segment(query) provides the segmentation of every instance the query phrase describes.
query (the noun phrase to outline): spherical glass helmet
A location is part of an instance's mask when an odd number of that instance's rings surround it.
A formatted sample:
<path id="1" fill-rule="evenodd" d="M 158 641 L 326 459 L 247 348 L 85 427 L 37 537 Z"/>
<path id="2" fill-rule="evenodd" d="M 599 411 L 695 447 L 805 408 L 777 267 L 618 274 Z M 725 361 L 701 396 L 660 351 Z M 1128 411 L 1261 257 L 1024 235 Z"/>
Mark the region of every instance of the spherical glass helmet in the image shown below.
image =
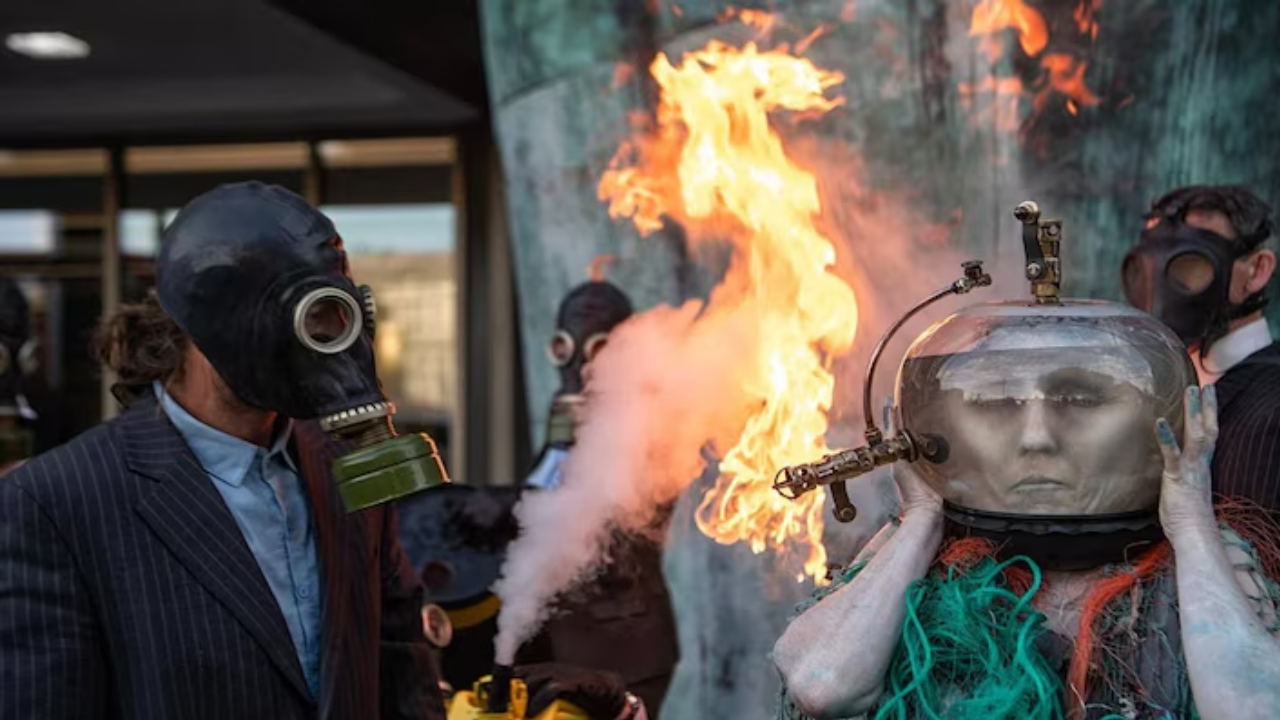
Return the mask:
<path id="1" fill-rule="evenodd" d="M 1108 302 L 1063 300 L 1059 305 L 1013 301 L 971 305 L 932 326 L 909 347 L 898 373 L 895 414 L 896 425 L 936 445 L 936 450 L 913 464 L 924 480 L 952 506 L 987 513 L 1050 516 L 1114 515 L 1152 509 L 1157 505 L 1163 466 L 1154 430 L 1156 418 L 1164 416 L 1181 435 L 1183 391 L 1197 379 L 1183 343 L 1160 322 L 1136 309 Z"/>

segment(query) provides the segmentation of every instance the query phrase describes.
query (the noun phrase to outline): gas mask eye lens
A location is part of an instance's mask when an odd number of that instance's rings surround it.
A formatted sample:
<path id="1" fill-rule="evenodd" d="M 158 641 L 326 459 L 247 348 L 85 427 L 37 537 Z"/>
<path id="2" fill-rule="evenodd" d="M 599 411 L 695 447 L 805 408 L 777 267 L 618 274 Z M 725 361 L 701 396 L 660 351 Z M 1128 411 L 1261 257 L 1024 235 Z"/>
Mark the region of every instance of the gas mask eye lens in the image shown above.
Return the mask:
<path id="1" fill-rule="evenodd" d="M 568 364 L 573 357 L 576 347 L 573 337 L 563 330 L 558 330 L 549 341 L 547 347 L 548 356 L 555 367 L 562 367 Z"/>
<path id="2" fill-rule="evenodd" d="M 1167 276 L 1177 288 L 1189 294 L 1197 294 L 1203 292 L 1212 284 L 1214 277 L 1214 268 L 1208 258 L 1195 253 L 1185 253 L 1172 259 L 1166 269 Z"/>
<path id="3" fill-rule="evenodd" d="M 352 296 L 338 288 L 320 288 L 306 294 L 295 308 L 295 334 L 303 344 L 314 351 L 329 354 L 339 353 L 352 346 L 360 334 L 363 324 L 363 318 L 360 306 Z"/>
<path id="4" fill-rule="evenodd" d="M 311 306 L 305 319 L 306 331 L 311 338 L 321 343 L 332 343 L 342 336 L 349 324 L 349 320 L 344 312 L 344 308 L 337 302 L 329 300 L 317 303 Z"/>
<path id="5" fill-rule="evenodd" d="M 606 333 L 597 333 L 588 338 L 584 344 L 584 357 L 587 362 L 592 362 L 604 348 L 607 345 L 608 337 Z"/>

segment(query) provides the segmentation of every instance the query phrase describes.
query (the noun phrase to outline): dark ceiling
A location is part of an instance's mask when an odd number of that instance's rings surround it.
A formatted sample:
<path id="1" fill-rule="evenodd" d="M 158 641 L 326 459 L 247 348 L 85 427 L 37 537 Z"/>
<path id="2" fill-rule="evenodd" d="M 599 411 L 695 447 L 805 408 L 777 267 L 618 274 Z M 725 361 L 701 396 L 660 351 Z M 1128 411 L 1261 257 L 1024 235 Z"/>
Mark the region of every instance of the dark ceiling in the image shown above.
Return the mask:
<path id="1" fill-rule="evenodd" d="M 407 134 L 447 134 L 483 119 L 487 106 L 475 3 L 468 0 L 424 0 L 395 3 L 341 0 L 1 0 L 0 37 L 13 32 L 60 30 L 89 42 L 92 54 L 83 60 L 33 60 L 0 47 L 0 147 L 71 146 L 265 139 L 310 139 Z"/>

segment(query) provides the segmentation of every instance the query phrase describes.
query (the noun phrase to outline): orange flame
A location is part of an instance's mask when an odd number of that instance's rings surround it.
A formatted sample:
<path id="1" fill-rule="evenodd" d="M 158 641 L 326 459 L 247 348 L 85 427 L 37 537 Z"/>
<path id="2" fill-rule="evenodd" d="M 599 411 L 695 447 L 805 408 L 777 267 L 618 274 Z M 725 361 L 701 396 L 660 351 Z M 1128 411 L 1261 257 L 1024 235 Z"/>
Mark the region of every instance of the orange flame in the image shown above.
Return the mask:
<path id="1" fill-rule="evenodd" d="M 735 18 L 745 25 L 755 28 L 762 33 L 767 33 L 773 30 L 778 20 L 775 14 L 763 10 L 729 8 L 720 19 L 724 20 Z"/>
<path id="2" fill-rule="evenodd" d="M 1044 76 L 1033 84 L 1032 108 L 1039 115 L 1056 96 L 1063 96 L 1063 105 L 1070 115 L 1077 115 L 1081 107 L 1093 107 L 1101 101 L 1085 84 L 1083 76 L 1088 66 L 1082 60 L 1063 52 L 1044 52 L 1051 45 L 1048 27 L 1041 13 L 1020 0 L 981 0 L 972 12 L 969 35 L 981 38 L 981 48 L 995 61 L 1003 54 L 995 35 L 1009 29 L 1016 31 L 1022 51 L 1029 57 L 1039 57 Z M 1017 78 L 1003 76 L 989 78 L 975 86 L 961 85 L 962 100 L 969 101 L 979 90 L 994 94 L 997 110 L 997 128 L 1003 131 L 1017 128 L 1016 111 L 1019 99 L 1027 95 L 1027 90 Z M 1080 0 L 1072 16 L 1076 29 L 1091 42 L 1096 39 L 1098 28 L 1096 15 L 1102 0 Z M 1010 129 L 1010 114 L 1014 126 Z"/>
<path id="3" fill-rule="evenodd" d="M 972 37 L 994 34 L 1006 29 L 1013 29 L 1017 30 L 1021 47 L 1028 56 L 1035 57 L 1044 49 L 1048 42 L 1048 32 L 1043 18 L 1040 13 L 1028 7 L 1020 0 L 983 0 L 973 10 L 969 34 Z"/>
<path id="4" fill-rule="evenodd" d="M 1042 94 L 1050 89 L 1066 96 L 1068 108 L 1074 105 L 1087 107 L 1097 105 L 1099 100 L 1084 83 L 1086 64 L 1069 55 L 1063 54 L 1047 54 L 1042 59 L 1042 65 L 1048 72 L 1048 87 Z"/>
<path id="5" fill-rule="evenodd" d="M 845 79 L 783 49 L 760 51 L 753 42 L 738 49 L 714 40 L 675 66 L 663 55 L 650 68 L 661 90 L 655 138 L 640 145 L 623 145 L 597 188 L 612 217 L 629 217 L 643 235 L 662 227 L 664 214 L 679 218 L 692 238 L 722 237 L 727 228 L 740 261 L 732 263 L 724 284 L 747 289 L 735 302 L 749 303 L 758 317 L 758 339 L 748 362 L 746 390 L 757 402 L 736 444 L 724 455 L 716 484 L 701 501 L 696 520 L 703 533 L 722 543 L 747 542 L 754 552 L 808 545 L 805 573 L 818 579 L 824 575 L 826 555 L 821 543 L 823 494 L 815 491 L 798 501 L 782 499 L 771 487 L 780 468 L 829 453 L 824 438 L 835 385 L 828 358 L 852 346 L 858 315 L 853 290 L 833 273 L 835 246 L 815 225 L 822 208 L 816 178 L 789 158 L 780 135 L 769 123 L 772 112 L 825 113 L 843 102 L 825 97 L 825 92 Z"/>
<path id="6" fill-rule="evenodd" d="M 1101 0 L 1082 0 L 1073 14 L 1073 17 L 1080 32 L 1089 35 L 1091 41 L 1096 39 L 1098 30 L 1098 26 L 1095 15 L 1101 4 Z"/>

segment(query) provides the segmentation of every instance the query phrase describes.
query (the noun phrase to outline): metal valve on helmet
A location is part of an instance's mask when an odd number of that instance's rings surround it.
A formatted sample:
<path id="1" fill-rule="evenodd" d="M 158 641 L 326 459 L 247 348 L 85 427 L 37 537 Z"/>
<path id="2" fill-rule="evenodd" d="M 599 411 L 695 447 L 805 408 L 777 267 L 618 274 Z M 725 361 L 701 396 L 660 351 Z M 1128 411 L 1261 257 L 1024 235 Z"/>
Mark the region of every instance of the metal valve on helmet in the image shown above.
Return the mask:
<path id="1" fill-rule="evenodd" d="M 951 295 L 965 294 L 976 288 L 992 285 L 992 278 L 985 272 L 981 261 L 969 261 L 962 264 L 963 276 L 914 306 L 889 328 L 872 352 L 864 382 L 863 409 L 866 426 L 864 433 L 867 445 L 827 455 L 819 461 L 784 468 L 775 476 L 774 489 L 785 498 L 794 499 L 821 486 L 831 487 L 835 518 L 841 522 L 852 522 L 858 514 L 849 497 L 845 482 L 870 472 L 876 468 L 903 460 L 911 462 L 923 457 L 934 462 L 945 462 L 949 447 L 943 438 L 930 435 L 915 435 L 906 429 L 887 439 L 875 424 L 871 397 L 876 366 L 889 340 L 912 317 L 935 302 Z"/>
<path id="2" fill-rule="evenodd" d="M 1062 220 L 1040 221 L 1041 213 L 1037 203 L 1026 201 L 1017 206 L 1013 215 L 1022 225 L 1022 239 L 1026 258 L 1025 277 L 1030 283 L 1035 302 L 1039 304 L 1059 304 L 1060 285 L 1062 280 L 1059 250 L 1062 234 Z"/>

